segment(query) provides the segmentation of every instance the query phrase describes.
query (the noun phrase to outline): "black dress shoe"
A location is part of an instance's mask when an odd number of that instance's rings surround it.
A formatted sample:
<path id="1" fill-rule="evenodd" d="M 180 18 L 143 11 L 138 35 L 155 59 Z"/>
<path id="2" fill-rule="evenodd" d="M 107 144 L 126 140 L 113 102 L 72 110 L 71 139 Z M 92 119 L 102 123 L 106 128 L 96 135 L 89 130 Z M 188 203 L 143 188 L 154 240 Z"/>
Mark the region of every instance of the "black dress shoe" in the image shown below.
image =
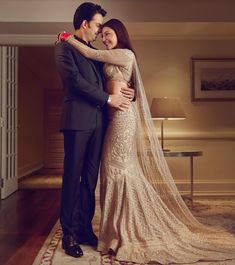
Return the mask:
<path id="1" fill-rule="evenodd" d="M 78 244 L 82 244 L 89 245 L 95 247 L 97 247 L 98 243 L 98 239 L 96 235 L 92 232 L 93 233 L 90 233 L 85 236 L 78 236 L 78 241 L 77 239 Z"/>
<path id="2" fill-rule="evenodd" d="M 62 239 L 62 247 L 65 251 L 66 254 L 73 257 L 79 257 L 83 256 L 83 252 L 78 243 L 72 236 L 64 236 Z"/>

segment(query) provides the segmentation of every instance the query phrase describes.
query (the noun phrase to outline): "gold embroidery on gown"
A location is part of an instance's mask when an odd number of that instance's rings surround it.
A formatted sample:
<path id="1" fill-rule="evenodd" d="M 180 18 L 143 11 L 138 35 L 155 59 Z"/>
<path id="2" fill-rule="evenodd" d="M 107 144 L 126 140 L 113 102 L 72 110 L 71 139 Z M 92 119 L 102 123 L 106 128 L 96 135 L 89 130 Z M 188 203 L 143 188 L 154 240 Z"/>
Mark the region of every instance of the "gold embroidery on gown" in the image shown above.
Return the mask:
<path id="1" fill-rule="evenodd" d="M 235 238 L 232 234 L 222 231 L 218 228 L 210 228 L 201 224 L 194 218 L 182 199 L 176 187 L 155 134 L 150 115 L 140 75 L 134 54 L 130 51 L 125 49 L 119 49 L 104 51 L 91 49 L 84 45 L 74 40 L 70 43 L 86 56 L 96 60 L 105 62 L 104 71 L 107 80 L 113 80 L 127 82 L 134 78 L 136 91 L 136 102 L 132 102 L 129 108 L 125 111 L 110 109 L 109 114 L 109 123 L 105 137 L 101 165 L 101 221 L 98 248 L 102 253 L 107 253 L 111 248 L 116 254 L 117 260 L 141 263 L 157 262 L 163 264 L 183 263 L 188 264 L 201 260 L 210 261 L 216 261 L 230 259 L 235 259 Z"/>

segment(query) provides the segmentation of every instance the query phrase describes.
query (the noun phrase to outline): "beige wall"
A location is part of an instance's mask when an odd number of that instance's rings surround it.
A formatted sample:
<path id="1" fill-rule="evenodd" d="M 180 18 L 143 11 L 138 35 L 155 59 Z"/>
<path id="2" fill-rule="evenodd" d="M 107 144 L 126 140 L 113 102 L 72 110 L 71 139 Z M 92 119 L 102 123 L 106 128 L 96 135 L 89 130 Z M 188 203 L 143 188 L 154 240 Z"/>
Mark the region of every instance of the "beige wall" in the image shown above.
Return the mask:
<path id="1" fill-rule="evenodd" d="M 19 50 L 19 79 L 18 102 L 19 109 L 18 116 L 18 122 L 19 126 L 18 135 L 18 173 L 19 177 L 26 175 L 42 167 L 44 158 L 43 159 L 44 151 L 44 144 L 43 140 L 44 134 L 44 90 L 41 76 L 43 73 L 37 66 L 37 62 L 31 53 L 31 48 L 21 48 Z"/>
<path id="2" fill-rule="evenodd" d="M 173 39 L 165 40 L 135 40 L 133 42 L 137 52 L 147 96 L 150 104 L 153 97 L 180 97 L 186 114 L 186 120 L 180 121 L 167 121 L 164 126 L 166 139 L 165 146 L 175 150 L 203 150 L 203 156 L 195 158 L 194 165 L 196 194 L 235 194 L 235 161 L 234 157 L 235 149 L 235 119 L 233 118 L 235 110 L 235 102 L 191 102 L 191 84 L 190 57 L 235 57 L 235 40 L 177 40 Z M 45 47 L 32 55 L 32 49 L 23 55 L 30 57 L 38 55 L 36 59 L 20 60 L 23 67 L 24 78 L 20 85 L 19 98 L 23 105 L 19 104 L 19 120 L 22 120 L 26 127 L 20 126 L 19 137 L 25 139 L 19 143 L 19 165 L 21 169 L 26 168 L 43 163 L 43 87 L 58 87 L 58 77 L 54 65 L 48 61 L 53 61 L 53 47 Z M 188 190 L 189 172 L 189 158 L 167 158 L 172 173 L 181 190 Z M 155 122 L 156 132 L 160 135 L 160 124 Z M 38 99 L 32 101 L 30 97 Z M 38 117 L 35 123 L 35 116 Z"/>
<path id="3" fill-rule="evenodd" d="M 220 1 L 213 1 L 213 12 L 211 12 L 211 1 L 151 1 L 137 1 L 134 12 L 131 1 L 101 1 L 102 5 L 109 11 L 107 16 L 117 17 L 124 21 L 129 23 L 129 30 L 136 38 L 142 36 L 155 38 L 181 36 L 212 37 L 214 40 L 178 40 L 174 39 L 156 40 L 134 40 L 134 45 L 138 54 L 144 83 L 149 102 L 155 97 L 169 96 L 180 97 L 187 116 L 185 121 L 170 121 L 165 123 L 166 146 L 179 149 L 201 149 L 204 153 L 203 157 L 195 158 L 195 174 L 197 190 L 212 193 L 216 191 L 222 193 L 235 193 L 234 161 L 235 139 L 234 102 L 212 102 L 190 103 L 190 57 L 235 57 L 234 3 L 230 0 Z M 44 62 L 47 57 L 36 58 L 42 61 L 44 69 L 33 67 L 37 60 L 31 61 L 32 57 L 28 55 L 25 49 L 25 57 L 20 59 L 20 70 L 24 76 L 20 79 L 19 100 L 19 174 L 29 171 L 43 162 L 43 87 L 52 87 L 56 80 L 54 68 Z M 64 0 L 59 1 L 57 12 L 49 12 L 50 7 L 54 7 L 54 1 L 48 1 L 47 5 L 42 5 L 40 1 L 16 0 L 18 1 L 6 1 L 0 11 L 2 16 L 0 40 L 0 44 L 25 45 L 50 45 L 50 51 L 54 43 L 54 36 L 62 29 L 71 29 L 71 18 L 77 3 L 69 3 Z M 188 176 L 188 159 L 172 158 L 168 161 L 177 182 L 186 183 Z M 37 10 L 37 16 L 28 12 L 29 8 Z M 13 11 L 12 6 L 16 7 L 14 15 L 8 16 Z M 231 40 L 216 40 L 220 36 Z M 156 122 L 156 129 L 159 135 L 159 123 Z M 179 24 L 172 28 L 171 23 Z M 46 75 L 48 79 L 40 79 Z M 220 22 L 229 22 L 224 24 Z"/>
<path id="4" fill-rule="evenodd" d="M 231 57 L 235 58 L 235 40 L 134 40 L 133 43 L 137 52 L 147 96 L 150 104 L 153 97 L 180 97 L 186 114 L 186 120 L 180 121 L 167 121 L 164 123 L 165 141 L 165 146 L 175 150 L 203 150 L 203 156 L 195 159 L 195 181 L 196 193 L 201 194 L 235 194 L 235 120 L 234 116 L 235 110 L 235 102 L 191 102 L 191 88 L 190 57 L 217 57 L 222 58 L 227 57 Z M 186 183 L 189 179 L 189 158 L 166 158 L 176 181 L 181 184 L 180 189 L 186 190 Z M 157 132 L 160 137 L 160 124 L 155 122 Z"/>

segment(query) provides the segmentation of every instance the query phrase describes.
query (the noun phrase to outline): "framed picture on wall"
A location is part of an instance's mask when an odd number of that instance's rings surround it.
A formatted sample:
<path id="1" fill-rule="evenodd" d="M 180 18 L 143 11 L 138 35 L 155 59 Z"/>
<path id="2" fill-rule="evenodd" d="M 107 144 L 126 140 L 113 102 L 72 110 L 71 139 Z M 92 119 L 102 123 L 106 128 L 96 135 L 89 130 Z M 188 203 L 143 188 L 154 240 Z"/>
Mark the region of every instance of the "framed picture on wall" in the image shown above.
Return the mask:
<path id="1" fill-rule="evenodd" d="M 215 58 L 211 59 L 207 58 L 191 58 L 192 78 L 192 86 L 191 101 L 230 101 L 235 100 L 235 58 Z"/>

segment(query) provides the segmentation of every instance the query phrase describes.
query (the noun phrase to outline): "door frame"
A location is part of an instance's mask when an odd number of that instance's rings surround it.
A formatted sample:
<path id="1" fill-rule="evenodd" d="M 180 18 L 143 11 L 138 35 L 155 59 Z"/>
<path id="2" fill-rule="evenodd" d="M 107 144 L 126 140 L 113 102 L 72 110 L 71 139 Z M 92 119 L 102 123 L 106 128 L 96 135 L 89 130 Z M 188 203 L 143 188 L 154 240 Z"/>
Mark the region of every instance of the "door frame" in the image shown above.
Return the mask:
<path id="1" fill-rule="evenodd" d="M 18 48 L 14 46 L 1 46 L 0 49 L 1 57 L 0 55 L 1 63 L 1 128 L 0 138 L 1 144 L 1 167 L 0 171 L 1 187 L 1 199 L 4 199 L 14 192 L 18 189 L 17 156 L 17 141 L 18 137 L 17 132 L 17 105 L 18 101 L 17 97 L 18 83 Z"/>

